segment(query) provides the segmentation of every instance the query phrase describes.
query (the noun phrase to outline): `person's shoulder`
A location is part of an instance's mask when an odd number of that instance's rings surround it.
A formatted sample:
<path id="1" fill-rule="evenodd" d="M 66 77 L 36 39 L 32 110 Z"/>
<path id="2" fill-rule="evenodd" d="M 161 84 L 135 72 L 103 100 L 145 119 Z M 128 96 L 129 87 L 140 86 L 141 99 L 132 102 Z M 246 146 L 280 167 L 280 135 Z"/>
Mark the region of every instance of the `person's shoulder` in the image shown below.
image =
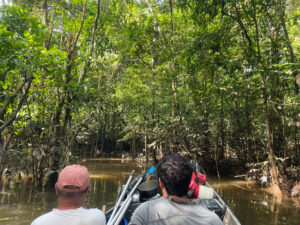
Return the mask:
<path id="1" fill-rule="evenodd" d="M 97 208 L 92 208 L 88 209 L 82 209 L 86 212 L 84 213 L 90 215 L 90 217 L 93 217 L 99 220 L 105 220 L 105 216 L 103 212 Z"/>
<path id="2" fill-rule="evenodd" d="M 48 225 L 53 224 L 53 221 L 54 215 L 53 211 L 51 211 L 38 217 L 30 224 L 32 225 Z"/>
<path id="3" fill-rule="evenodd" d="M 153 200 L 150 200 L 145 202 L 138 206 L 134 212 L 133 213 L 130 220 L 129 225 L 140 225 L 147 224 L 149 221 L 150 216 L 148 215 L 152 215 L 153 210 L 154 208 L 152 204 L 158 201 L 157 200 L 157 199 Z"/>
<path id="4" fill-rule="evenodd" d="M 211 224 L 218 225 L 223 225 L 223 223 L 219 216 L 214 212 L 213 212 L 207 208 L 201 205 L 198 205 L 196 208 L 194 205 L 195 209 L 199 210 L 198 212 L 200 216 L 201 214 L 202 219 L 208 221 L 210 225 Z"/>
<path id="5" fill-rule="evenodd" d="M 97 208 L 91 208 L 87 209 L 84 209 L 90 212 L 96 213 L 99 214 L 104 215 L 104 213 L 100 210 Z"/>
<path id="6" fill-rule="evenodd" d="M 38 217 L 32 221 L 31 225 L 41 225 L 44 217 L 44 215 L 42 215 Z"/>

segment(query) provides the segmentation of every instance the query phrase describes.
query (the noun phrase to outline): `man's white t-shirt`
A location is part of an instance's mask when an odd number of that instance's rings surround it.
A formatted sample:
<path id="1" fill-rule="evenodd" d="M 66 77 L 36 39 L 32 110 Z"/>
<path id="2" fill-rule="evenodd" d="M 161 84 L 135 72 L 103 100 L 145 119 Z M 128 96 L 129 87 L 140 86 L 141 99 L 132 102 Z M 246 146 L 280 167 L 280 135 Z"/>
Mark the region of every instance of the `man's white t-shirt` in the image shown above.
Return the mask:
<path id="1" fill-rule="evenodd" d="M 31 224 L 32 225 L 105 225 L 106 223 L 105 217 L 103 212 L 98 209 L 95 208 L 91 209 L 86 209 L 81 207 L 76 209 L 62 210 L 54 209 L 51 211 L 35 219 Z"/>

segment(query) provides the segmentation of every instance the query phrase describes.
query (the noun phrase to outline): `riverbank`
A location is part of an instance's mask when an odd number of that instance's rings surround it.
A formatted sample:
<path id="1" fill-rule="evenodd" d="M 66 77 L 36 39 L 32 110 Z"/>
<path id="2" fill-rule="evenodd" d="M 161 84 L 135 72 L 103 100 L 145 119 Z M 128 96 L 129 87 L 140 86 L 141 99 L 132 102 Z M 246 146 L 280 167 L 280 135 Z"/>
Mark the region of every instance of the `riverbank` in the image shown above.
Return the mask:
<path id="1" fill-rule="evenodd" d="M 277 173 L 278 173 L 279 182 L 280 182 L 279 186 L 282 192 L 283 198 L 287 198 L 288 197 L 292 198 L 296 198 L 300 197 L 300 167 L 296 167 L 289 164 L 288 159 L 285 160 L 281 159 L 276 159 L 276 165 L 278 169 Z M 275 195 L 278 195 L 278 190 L 274 189 L 272 186 L 270 172 L 270 165 L 269 161 L 265 161 L 258 163 L 252 163 L 247 165 L 248 170 L 243 178 L 247 180 L 253 180 L 256 184 L 258 186 Z"/>
<path id="2" fill-rule="evenodd" d="M 268 161 L 257 163 L 252 163 L 244 165 L 232 159 L 224 159 L 219 161 L 217 165 L 215 161 L 201 158 L 199 162 L 204 172 L 210 177 L 219 177 L 220 179 L 227 178 L 239 180 L 251 181 L 256 187 L 261 189 L 276 196 L 277 195 L 277 190 L 273 188 L 270 182 L 270 166 Z M 279 177 L 281 189 L 283 193 L 283 198 L 300 198 L 300 167 L 294 167 L 290 165 L 288 160 L 277 160 L 277 166 L 282 175 Z M 16 189 L 24 187 L 30 188 L 33 184 L 33 176 L 30 174 L 24 174 L 21 170 L 15 174 L 10 174 L 10 170 L 4 170 L 1 180 L 3 190 Z M 101 161 L 101 160 L 106 159 L 120 161 L 134 161 L 136 166 L 141 168 L 146 166 L 145 164 L 149 165 L 153 164 L 153 159 L 142 154 L 137 155 L 133 160 L 128 152 L 122 151 L 124 152 L 102 153 L 97 160 Z M 49 171 L 43 179 L 43 190 L 49 190 L 53 189 L 55 183 L 58 175 L 58 171 Z M 88 159 L 79 159 L 77 163 L 84 164 Z M 192 157 L 188 156 L 186 157 L 190 158 Z"/>
<path id="3" fill-rule="evenodd" d="M 300 198 L 300 167 L 296 167 L 291 164 L 289 158 L 282 159 L 280 158 L 276 158 L 276 165 L 278 169 L 279 180 L 280 182 L 280 187 L 282 194 L 278 193 L 278 189 L 273 188 L 271 183 L 270 166 L 269 161 L 265 161 L 258 163 L 248 163 L 244 165 L 237 161 L 232 159 L 226 159 L 220 160 L 217 165 L 214 160 L 208 159 L 200 159 L 200 164 L 207 175 L 213 176 L 231 178 L 248 181 L 252 181 L 255 186 L 275 196 L 280 196 L 284 198 L 293 198 L 295 199 Z M 140 154 L 133 159 L 128 152 L 122 152 L 115 154 L 109 154 L 112 156 L 119 158 L 130 160 L 134 160 L 138 164 L 143 165 L 147 162 L 153 162 L 153 159 L 150 157 L 146 158 L 146 155 Z M 190 158 L 190 156 L 186 156 Z"/>

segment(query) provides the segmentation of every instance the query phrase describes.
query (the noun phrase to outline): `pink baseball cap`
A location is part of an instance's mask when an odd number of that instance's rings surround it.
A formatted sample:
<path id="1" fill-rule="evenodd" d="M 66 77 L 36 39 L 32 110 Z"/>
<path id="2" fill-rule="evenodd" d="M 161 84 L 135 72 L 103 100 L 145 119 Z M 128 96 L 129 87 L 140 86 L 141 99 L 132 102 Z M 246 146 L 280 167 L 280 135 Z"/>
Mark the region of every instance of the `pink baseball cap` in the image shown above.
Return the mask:
<path id="1" fill-rule="evenodd" d="M 77 165 L 71 165 L 66 167 L 60 172 L 58 180 L 55 186 L 60 190 L 66 192 L 79 192 L 84 190 L 89 187 L 90 181 L 90 179 L 88 171 L 86 167 L 85 166 Z"/>

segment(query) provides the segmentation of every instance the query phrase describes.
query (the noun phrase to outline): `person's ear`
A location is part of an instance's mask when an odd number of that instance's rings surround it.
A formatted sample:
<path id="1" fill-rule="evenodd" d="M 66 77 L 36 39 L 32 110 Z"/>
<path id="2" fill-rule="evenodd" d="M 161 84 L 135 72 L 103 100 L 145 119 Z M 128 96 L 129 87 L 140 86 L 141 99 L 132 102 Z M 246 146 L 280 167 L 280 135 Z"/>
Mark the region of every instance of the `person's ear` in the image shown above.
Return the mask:
<path id="1" fill-rule="evenodd" d="M 161 194 L 163 197 L 167 197 L 168 195 L 168 194 L 165 188 L 163 183 L 159 177 L 158 179 L 159 185 L 160 191 L 161 189 Z"/>
<path id="2" fill-rule="evenodd" d="M 58 193 L 57 188 L 58 190 L 57 185 L 56 183 L 55 186 L 55 190 L 57 195 Z"/>
<path id="3" fill-rule="evenodd" d="M 161 189 L 164 188 L 163 182 L 162 182 L 160 178 L 158 178 L 159 185 Z"/>

